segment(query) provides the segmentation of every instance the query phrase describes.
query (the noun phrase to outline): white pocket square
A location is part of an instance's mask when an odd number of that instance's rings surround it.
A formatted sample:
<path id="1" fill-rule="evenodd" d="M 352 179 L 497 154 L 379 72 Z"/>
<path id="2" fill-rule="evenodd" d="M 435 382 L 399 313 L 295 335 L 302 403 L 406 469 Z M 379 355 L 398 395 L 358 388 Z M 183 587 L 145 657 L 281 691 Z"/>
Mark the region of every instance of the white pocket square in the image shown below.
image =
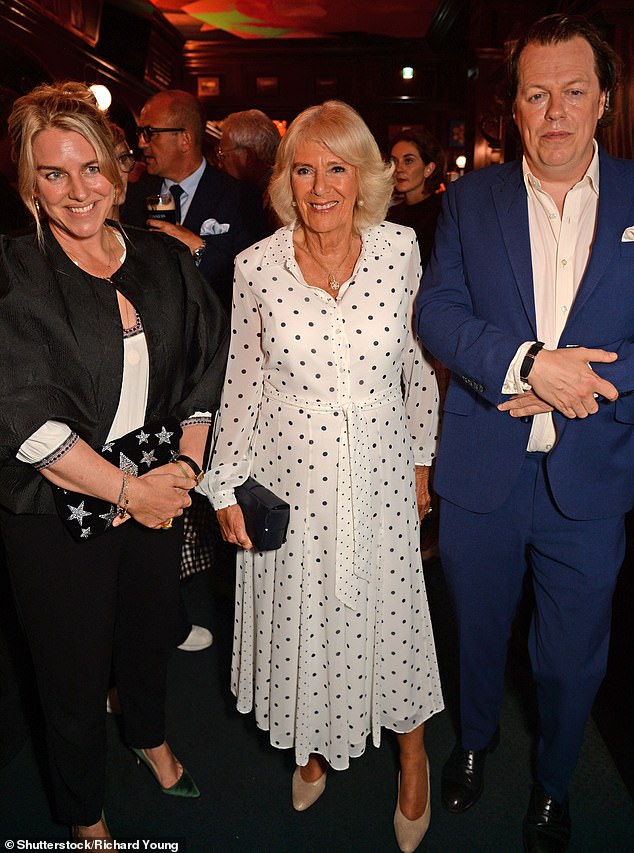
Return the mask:
<path id="1" fill-rule="evenodd" d="M 226 223 L 219 223 L 216 219 L 211 218 L 204 221 L 200 230 L 200 236 L 202 237 L 221 234 L 228 232 L 230 228 L 230 224 Z"/>
<path id="2" fill-rule="evenodd" d="M 626 228 L 622 235 L 621 242 L 634 242 L 634 226 L 629 226 L 631 227 Z"/>

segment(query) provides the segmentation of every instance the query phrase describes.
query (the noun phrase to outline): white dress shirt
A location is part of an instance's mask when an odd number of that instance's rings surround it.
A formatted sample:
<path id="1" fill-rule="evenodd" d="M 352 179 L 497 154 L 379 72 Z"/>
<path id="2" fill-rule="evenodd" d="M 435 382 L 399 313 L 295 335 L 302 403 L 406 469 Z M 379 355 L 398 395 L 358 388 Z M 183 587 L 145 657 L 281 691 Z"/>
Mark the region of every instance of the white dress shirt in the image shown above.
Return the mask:
<path id="1" fill-rule="evenodd" d="M 567 192 L 561 217 L 553 199 L 541 186 L 540 181 L 531 173 L 525 158 L 523 162 L 523 173 L 528 195 L 528 213 L 537 329 L 538 339 L 544 343 L 546 349 L 556 350 L 589 260 L 595 232 L 599 193 L 599 168 L 598 147 L 595 140 L 593 158 L 583 178 Z M 551 413 L 534 415 L 527 451 L 550 451 L 556 441 L 556 430 Z M 530 389 L 530 385 L 520 380 L 519 371 L 527 351 L 533 342 L 528 340 L 519 348 L 509 367 L 502 390 L 503 394 L 517 394 Z"/>
<path id="2" fill-rule="evenodd" d="M 190 205 L 206 166 L 206 162 L 204 158 L 198 168 L 190 175 L 181 181 L 176 182 L 166 178 L 163 180 L 162 193 L 169 191 L 173 185 L 178 184 L 183 190 L 180 200 L 180 206 L 181 214 L 180 223 L 183 224 L 189 209 Z"/>

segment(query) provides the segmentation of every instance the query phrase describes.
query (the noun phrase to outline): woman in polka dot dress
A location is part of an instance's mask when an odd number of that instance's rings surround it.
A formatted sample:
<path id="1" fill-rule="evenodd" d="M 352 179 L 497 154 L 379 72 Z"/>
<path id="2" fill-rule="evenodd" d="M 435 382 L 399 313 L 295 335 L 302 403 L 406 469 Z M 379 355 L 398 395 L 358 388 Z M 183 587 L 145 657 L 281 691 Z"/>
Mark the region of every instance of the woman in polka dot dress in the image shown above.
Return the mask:
<path id="1" fill-rule="evenodd" d="M 293 777 L 293 804 L 299 811 L 313 804 L 325 788 L 327 766 L 341 770 L 363 753 L 368 735 L 378 747 L 383 726 L 398 734 L 401 772 L 394 823 L 401 850 L 415 850 L 429 825 L 429 772 L 423 740 L 423 721 L 444 708 L 419 552 L 419 517 L 429 506 L 427 477 L 436 446 L 437 385 L 412 330 L 412 307 L 422 271 L 414 230 L 382 221 L 392 190 L 392 167 L 385 164 L 369 130 L 355 110 L 337 101 L 306 110 L 292 123 L 280 147 L 269 194 L 286 227 L 237 256 L 234 288 L 233 335 L 211 469 L 200 489 L 211 497 L 225 540 L 239 545 L 232 685 L 240 713 L 255 710 L 258 727 L 269 731 L 273 746 L 295 749 L 297 767 Z M 258 552 L 252 548 L 233 489 L 250 475 L 288 501 L 292 509 L 287 541 L 278 551 Z"/>

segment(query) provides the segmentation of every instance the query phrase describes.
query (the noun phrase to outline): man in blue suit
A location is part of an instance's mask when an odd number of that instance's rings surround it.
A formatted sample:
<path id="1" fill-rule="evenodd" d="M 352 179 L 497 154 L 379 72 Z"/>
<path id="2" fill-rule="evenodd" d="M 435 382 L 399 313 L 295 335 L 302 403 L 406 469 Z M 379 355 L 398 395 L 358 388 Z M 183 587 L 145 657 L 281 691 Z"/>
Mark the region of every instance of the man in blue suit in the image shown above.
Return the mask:
<path id="1" fill-rule="evenodd" d="M 141 110 L 138 132 L 138 145 L 148 172 L 137 182 L 129 185 L 121 216 L 124 223 L 148 227 L 168 233 L 185 243 L 196 257 L 201 272 L 214 288 L 226 308 L 230 312 L 234 257 L 269 232 L 258 191 L 207 164 L 203 155 L 205 119 L 200 102 L 193 94 L 178 90 L 166 90 L 153 95 Z M 169 191 L 177 197 L 177 224 L 148 218 L 145 203 L 147 196 Z"/>
<path id="2" fill-rule="evenodd" d="M 524 848 L 532 853 L 565 851 L 570 837 L 567 791 L 595 694 L 606 671 L 613 589 L 624 554 L 624 516 L 634 502 L 634 395 L 634 283 L 634 164 L 609 157 L 593 140 L 597 124 L 605 116 L 618 75 L 618 59 L 594 28 L 581 19 L 554 14 L 534 24 L 513 50 L 509 65 L 513 115 L 523 143 L 524 159 L 470 174 L 447 188 L 433 256 L 425 274 L 418 302 L 418 331 L 424 343 L 454 373 L 446 400 L 434 488 L 441 497 L 439 551 L 457 616 L 460 658 L 460 737 L 442 772 L 442 801 L 448 810 L 462 813 L 481 796 L 485 756 L 497 743 L 507 645 L 526 570 L 530 566 L 536 605 L 528 639 L 540 717 L 536 778 L 524 824 Z"/>

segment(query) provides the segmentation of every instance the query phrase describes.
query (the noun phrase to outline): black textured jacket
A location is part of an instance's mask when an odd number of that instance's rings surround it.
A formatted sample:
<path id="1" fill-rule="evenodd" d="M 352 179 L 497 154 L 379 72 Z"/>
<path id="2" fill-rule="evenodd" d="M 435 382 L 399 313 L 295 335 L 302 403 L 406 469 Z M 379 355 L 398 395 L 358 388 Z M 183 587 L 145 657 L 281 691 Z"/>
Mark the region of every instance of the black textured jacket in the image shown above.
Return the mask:
<path id="1" fill-rule="evenodd" d="M 141 316 L 149 354 L 149 383 L 146 421 L 172 414 L 183 420 L 198 410 L 214 411 L 218 405 L 226 361 L 228 321 L 218 301 L 196 269 L 188 249 L 177 240 L 131 227 L 123 229 L 127 251 L 123 265 L 112 277 L 113 285 L 84 273 L 65 254 L 46 225 L 43 246 L 39 246 L 34 233 L 0 241 L 0 506 L 17 513 L 54 513 L 51 486 L 30 465 L 17 461 L 15 454 L 23 442 L 50 418 L 65 423 L 95 449 L 104 443 L 118 407 L 123 375 L 123 337 L 115 287 L 135 306 Z"/>

